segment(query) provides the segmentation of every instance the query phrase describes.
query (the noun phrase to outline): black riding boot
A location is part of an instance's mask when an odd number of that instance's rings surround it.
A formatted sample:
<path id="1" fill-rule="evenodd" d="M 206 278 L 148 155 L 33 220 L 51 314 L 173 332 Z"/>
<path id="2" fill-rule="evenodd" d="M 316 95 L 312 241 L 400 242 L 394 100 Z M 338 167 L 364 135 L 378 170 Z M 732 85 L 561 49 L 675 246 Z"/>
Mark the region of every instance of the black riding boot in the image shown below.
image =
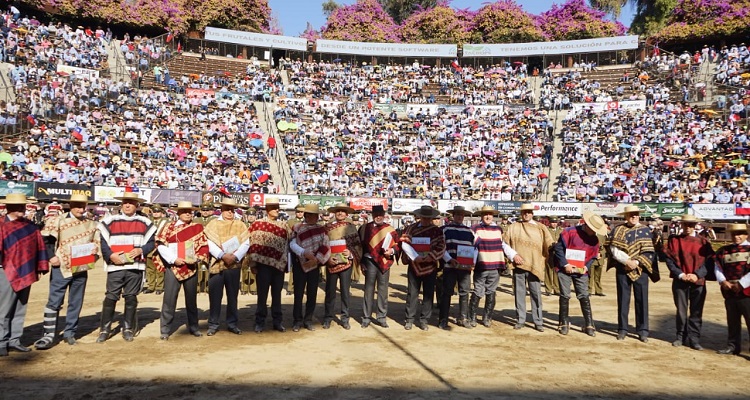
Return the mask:
<path id="1" fill-rule="evenodd" d="M 466 326 L 469 328 L 474 328 L 477 324 L 476 320 L 476 316 L 479 304 L 480 299 L 477 295 L 472 293 L 470 299 L 468 315 L 468 320 L 469 324 Z"/>
<path id="2" fill-rule="evenodd" d="M 111 331 L 111 327 L 114 316 L 116 304 L 116 301 L 108 298 L 104 298 L 103 305 L 100 323 L 100 332 L 99 336 L 96 341 L 98 343 L 102 343 L 108 339 Z"/>
<path id="3" fill-rule="evenodd" d="M 569 299 L 561 296 L 559 298 L 559 324 L 558 331 L 563 335 L 567 335 L 569 331 L 569 324 L 570 326 L 569 317 Z"/>
<path id="4" fill-rule="evenodd" d="M 123 325 L 123 339 L 129 342 L 133 341 L 135 333 L 137 329 L 137 298 L 134 296 L 129 296 L 125 298 L 125 307 Z"/>
<path id="5" fill-rule="evenodd" d="M 588 297 L 579 299 L 584 319 L 584 331 L 587 335 L 591 336 L 595 336 L 596 329 L 594 323 L 590 301 Z"/>

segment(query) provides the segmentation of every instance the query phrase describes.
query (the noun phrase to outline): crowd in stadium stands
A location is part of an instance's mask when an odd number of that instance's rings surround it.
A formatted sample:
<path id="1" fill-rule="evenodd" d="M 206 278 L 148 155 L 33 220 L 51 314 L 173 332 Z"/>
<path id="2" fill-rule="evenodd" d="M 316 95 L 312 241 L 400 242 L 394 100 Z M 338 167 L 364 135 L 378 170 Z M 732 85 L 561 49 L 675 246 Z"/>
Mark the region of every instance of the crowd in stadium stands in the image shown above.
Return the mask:
<path id="1" fill-rule="evenodd" d="M 533 92 L 529 84 L 527 66 L 523 64 L 513 65 L 507 62 L 504 66 L 496 65 L 485 67 L 436 66 L 422 65 L 417 61 L 409 65 L 372 65 L 353 66 L 349 63 L 333 62 L 307 62 L 287 60 L 283 67 L 289 71 L 290 81 L 283 94 L 287 97 L 300 97 L 311 96 L 316 99 L 331 100 L 373 101 L 380 103 L 421 103 L 430 104 L 438 102 L 441 96 L 445 96 L 445 102 L 452 104 L 473 105 L 520 103 L 534 103 Z M 425 88 L 431 85 L 437 87 L 437 93 L 426 93 Z"/>
<path id="2" fill-rule="evenodd" d="M 279 99 L 274 114 L 276 120 L 294 123 L 299 129 L 285 133 L 284 141 L 297 193 L 358 196 L 419 197 L 450 199 L 530 199 L 542 190 L 548 179 L 541 170 L 551 162 L 552 124 L 545 110 L 531 110 L 481 113 L 465 107 L 463 112 L 454 114 L 417 111 L 412 117 L 400 119 L 395 112 L 388 115 L 364 103 L 344 102 L 327 106 L 301 99 Z"/>
<path id="3" fill-rule="evenodd" d="M 232 96 L 192 97 L 170 92 L 134 89 L 129 83 L 104 77 L 55 73 L 57 63 L 85 67 L 105 67 L 108 35 L 83 29 L 74 30 L 65 25 L 49 26 L 33 23 L 33 19 L 6 20 L 3 43 L 7 50 L 21 48 L 25 58 L 15 56 L 10 74 L 16 89 L 16 101 L 1 101 L 0 114 L 6 130 L 25 118 L 31 127 L 29 134 L 1 151 L 0 157 L 10 159 L 0 163 L 0 172 L 4 179 L 153 187 L 200 190 L 223 187 L 231 191 L 274 191 L 273 179 L 268 179 L 269 169 L 263 136 L 253 104 Z M 261 87 L 275 78 L 259 70 L 255 73 L 229 82 L 209 81 L 199 83 L 189 80 L 188 85 L 224 92 L 242 92 L 243 88 Z M 136 49 L 142 56 L 155 49 L 148 39 L 136 37 L 122 42 L 126 53 Z M 83 63 L 79 61 L 95 55 L 99 54 L 97 62 Z M 37 64 L 40 52 L 48 56 L 46 64 Z"/>
<path id="4" fill-rule="evenodd" d="M 643 201 L 713 203 L 743 202 L 750 192 L 747 179 L 750 168 L 742 157 L 748 146 L 748 137 L 741 127 L 722 118 L 715 118 L 709 113 L 700 113 L 683 103 L 659 103 L 647 111 L 630 111 L 622 110 L 594 113 L 588 110 L 569 114 L 563 128 L 564 147 L 561 154 L 562 170 L 557 196 L 562 201 L 611 201 L 634 202 Z"/>

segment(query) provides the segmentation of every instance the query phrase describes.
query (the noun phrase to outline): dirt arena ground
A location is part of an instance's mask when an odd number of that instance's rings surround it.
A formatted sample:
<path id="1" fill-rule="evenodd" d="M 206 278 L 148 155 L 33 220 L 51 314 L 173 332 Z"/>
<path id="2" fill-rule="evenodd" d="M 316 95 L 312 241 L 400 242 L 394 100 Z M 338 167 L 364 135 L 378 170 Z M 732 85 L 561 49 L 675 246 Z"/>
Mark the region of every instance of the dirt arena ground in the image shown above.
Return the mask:
<path id="1" fill-rule="evenodd" d="M 513 309 L 509 278 L 502 278 L 494 325 L 488 329 L 481 326 L 470 330 L 453 326 L 449 332 L 435 328 L 436 309 L 429 332 L 402 329 L 406 286 L 405 267 L 397 265 L 391 275 L 389 330 L 373 325 L 367 329 L 360 329 L 362 285 L 354 285 L 352 314 L 356 321 L 348 332 L 336 324 L 329 330 L 308 331 L 290 332 L 292 296 L 283 296 L 286 334 L 268 330 L 260 335 L 252 332 L 256 296 L 240 296 L 240 328 L 246 332 L 239 337 L 224 330 L 212 337 L 193 338 L 182 324 L 168 341 L 159 341 L 159 313 L 162 297 L 152 294 L 139 296 L 139 317 L 142 330 L 134 342 L 126 343 L 119 334 L 103 344 L 95 344 L 106 275 L 100 270 L 91 272 L 76 346 L 61 343 L 49 351 L 16 352 L 0 360 L 0 399 L 200 399 L 204 398 L 263 399 L 421 399 L 538 398 L 561 399 L 600 398 L 713 398 L 718 399 L 747 398 L 746 379 L 750 370 L 746 331 L 741 356 L 720 356 L 714 351 L 725 346 L 726 330 L 723 302 L 715 282 L 710 283 L 705 311 L 702 343 L 706 349 L 702 352 L 670 346 L 674 336 L 674 310 L 669 279 L 650 286 L 651 340 L 644 345 L 632 334 L 623 342 L 615 340 L 616 306 L 613 271 L 604 276 L 606 297 L 591 297 L 598 331 L 594 339 L 580 332 L 582 320 L 577 302 L 571 303 L 573 329 L 567 337 L 557 334 L 557 297 L 544 297 L 546 332 L 540 333 L 528 327 L 518 331 L 512 329 Z M 42 308 L 46 302 L 48 277 L 33 286 L 23 342 L 30 346 L 42 333 Z M 199 295 L 201 327 L 205 333 L 208 310 L 208 295 Z M 319 289 L 316 316 L 323 318 L 323 291 Z M 175 322 L 185 324 L 184 311 Z"/>

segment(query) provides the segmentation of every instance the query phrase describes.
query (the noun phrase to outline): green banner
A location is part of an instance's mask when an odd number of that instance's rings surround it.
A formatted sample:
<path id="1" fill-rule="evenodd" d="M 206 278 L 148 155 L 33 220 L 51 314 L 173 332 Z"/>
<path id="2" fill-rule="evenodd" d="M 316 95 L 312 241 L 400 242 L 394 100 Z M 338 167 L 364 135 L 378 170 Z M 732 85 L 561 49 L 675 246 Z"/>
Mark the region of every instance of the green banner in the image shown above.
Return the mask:
<path id="1" fill-rule="evenodd" d="M 680 216 L 688 213 L 688 206 L 684 203 L 639 203 L 635 204 L 641 209 L 641 217 L 650 217 L 657 215 L 662 219 L 670 219 L 676 216 Z"/>
<path id="2" fill-rule="evenodd" d="M 23 193 L 28 197 L 33 196 L 34 192 L 34 182 L 26 182 L 4 181 L 0 181 L 0 196 L 4 197 L 11 193 Z"/>
<path id="3" fill-rule="evenodd" d="M 321 203 L 321 196 L 313 195 L 300 195 L 299 198 L 299 204 L 305 206 L 303 205 L 312 204 L 316 204 L 320 205 Z"/>
<path id="4" fill-rule="evenodd" d="M 306 195 L 299 195 L 299 205 L 314 204 L 318 204 L 321 210 L 324 210 L 330 207 L 332 207 L 339 203 L 345 203 L 346 198 L 342 196 L 328 196 Z"/>

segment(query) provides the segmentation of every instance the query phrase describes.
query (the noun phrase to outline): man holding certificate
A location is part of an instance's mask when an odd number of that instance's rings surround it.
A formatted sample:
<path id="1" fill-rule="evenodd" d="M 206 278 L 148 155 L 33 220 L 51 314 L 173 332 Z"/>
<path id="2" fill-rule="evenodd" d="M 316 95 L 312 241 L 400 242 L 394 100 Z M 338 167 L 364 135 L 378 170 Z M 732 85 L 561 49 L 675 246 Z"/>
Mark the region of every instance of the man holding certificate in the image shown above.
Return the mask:
<path id="1" fill-rule="evenodd" d="M 607 235 L 607 225 L 601 217 L 590 212 L 586 211 L 583 215 L 584 224 L 564 229 L 553 249 L 560 291 L 559 306 L 559 324 L 558 331 L 563 335 L 567 335 L 569 331 L 569 303 L 571 292 L 571 284 L 573 284 L 578 299 L 580 303 L 584 321 L 584 332 L 590 336 L 595 336 L 595 330 L 590 301 L 588 287 L 589 276 L 588 272 L 590 267 L 599 255 L 600 244 L 597 235 Z"/>
<path id="2" fill-rule="evenodd" d="M 544 278 L 546 259 L 550 256 L 549 251 L 553 243 L 552 237 L 547 227 L 533 220 L 534 207 L 531 203 L 521 204 L 519 211 L 521 219 L 510 226 L 504 236 L 507 242 L 518 254 L 518 258 L 513 258 L 513 282 L 517 319 L 514 329 L 523 329 L 527 317 L 526 298 L 526 290 L 527 286 L 531 298 L 532 318 L 536 331 L 544 332 L 543 321 L 543 313 L 541 291 L 541 283 Z"/>
<path id="3" fill-rule="evenodd" d="M 358 232 L 354 225 L 347 221 L 347 217 L 355 210 L 342 203 L 328 209 L 329 213 L 334 213 L 335 221 L 325 226 L 329 239 L 331 250 L 331 256 L 326 264 L 327 278 L 326 276 L 325 314 L 323 322 L 323 329 L 329 329 L 334 316 L 337 281 L 340 281 L 341 311 L 341 326 L 345 329 L 350 329 L 349 316 L 349 306 L 351 279 L 352 271 L 358 267 L 362 254 L 362 248 Z"/>
<path id="4" fill-rule="evenodd" d="M 198 324 L 197 289 L 199 262 L 207 260 L 209 254 L 207 240 L 204 234 L 204 229 L 201 224 L 193 222 L 193 214 L 198 208 L 188 201 L 179 201 L 176 208 L 178 219 L 169 223 L 158 231 L 155 240 L 157 245 L 158 257 L 154 260 L 158 270 L 164 271 L 164 295 L 162 305 L 160 321 L 161 329 L 161 340 L 168 340 L 171 333 L 171 325 L 173 321 L 180 288 L 184 289 L 187 324 L 190 334 L 196 337 L 202 337 Z"/>
<path id="5" fill-rule="evenodd" d="M 408 265 L 408 288 L 406 304 L 406 315 L 404 328 L 408 330 L 412 329 L 418 306 L 420 287 L 423 294 L 420 318 L 418 327 L 424 331 L 428 330 L 428 322 L 432 312 L 436 276 L 439 260 L 443 258 L 446 246 L 445 239 L 442 229 L 434 225 L 432 220 L 441 213 L 432 207 L 426 205 L 412 212 L 419 221 L 405 228 L 400 240 L 403 253 L 402 262 Z"/>
<path id="6" fill-rule="evenodd" d="M 293 320 L 293 331 L 298 332 L 302 326 L 311 331 L 315 330 L 312 321 L 316 305 L 317 293 L 320 274 L 318 270 L 319 266 L 326 264 L 331 255 L 329 240 L 325 227 L 317 223 L 321 212 L 318 204 L 307 204 L 304 208 L 304 223 L 298 224 L 293 228 L 295 237 L 290 243 L 290 248 L 299 258 L 299 264 L 293 265 L 294 293 Z M 304 313 L 302 308 L 303 300 L 306 292 L 307 296 Z"/>
<path id="7" fill-rule="evenodd" d="M 146 200 L 140 199 L 137 193 L 125 192 L 122 196 L 114 198 L 122 202 L 120 214 L 107 216 L 101 222 L 98 227 L 101 238 L 101 250 L 107 274 L 106 295 L 103 304 L 99 336 L 96 341 L 100 344 L 109 338 L 116 305 L 121 295 L 125 302 L 124 318 L 122 331 L 124 340 L 133 341 L 137 327 L 137 295 L 141 290 L 143 282 L 143 275 L 146 268 L 145 256 L 154 250 L 154 237 L 157 229 L 147 217 L 136 214 L 137 208 Z"/>
<path id="8" fill-rule="evenodd" d="M 49 261 L 52 268 L 48 301 L 44 311 L 44 332 L 42 337 L 35 342 L 35 347 L 40 350 L 49 349 L 54 345 L 57 333 L 58 313 L 68 291 L 68 304 L 63 340 L 70 345 L 77 343 L 75 337 L 80 313 L 82 308 L 89 269 L 93 269 L 96 263 L 101 264 L 100 251 L 100 239 L 97 228 L 97 222 L 87 219 L 85 213 L 89 198 L 84 194 L 73 194 L 69 201 L 69 212 L 46 220 L 42 233 L 48 252 L 51 256 Z"/>
<path id="9" fill-rule="evenodd" d="M 238 204 L 233 198 L 223 198 L 219 204 L 221 215 L 207 224 L 204 230 L 212 258 L 209 264 L 209 299 L 210 307 L 207 336 L 212 336 L 217 333 L 220 323 L 221 305 L 225 289 L 227 296 L 226 321 L 229 332 L 239 335 L 243 332 L 237 327 L 238 319 L 238 308 L 237 304 L 240 285 L 241 261 L 248 251 L 249 247 L 249 233 L 247 227 L 240 219 L 236 218 L 235 209 L 246 207 Z"/>
<path id="10" fill-rule="evenodd" d="M 476 261 L 477 251 L 474 245 L 474 235 L 470 228 L 463 223 L 465 216 L 472 214 L 462 206 L 456 206 L 447 212 L 453 215 L 452 222 L 442 227 L 445 238 L 446 248 L 442 261 L 444 265 L 443 270 L 443 290 L 439 310 L 439 329 L 448 330 L 448 319 L 450 304 L 454 287 L 458 282 L 459 292 L 459 315 L 456 319 L 456 325 L 471 328 L 467 321 L 468 303 L 468 295 L 471 289 L 471 272 Z"/>
<path id="11" fill-rule="evenodd" d="M 399 238 L 394 228 L 385 222 L 385 208 L 381 205 L 373 205 L 372 210 L 373 221 L 362 226 L 359 231 L 360 238 L 363 248 L 362 271 L 365 276 L 365 284 L 363 300 L 363 316 L 361 324 L 362 329 L 369 327 L 371 318 L 376 286 L 377 290 L 376 321 L 383 328 L 388 328 L 387 318 L 388 302 L 388 287 L 391 267 L 394 261 Z"/>

